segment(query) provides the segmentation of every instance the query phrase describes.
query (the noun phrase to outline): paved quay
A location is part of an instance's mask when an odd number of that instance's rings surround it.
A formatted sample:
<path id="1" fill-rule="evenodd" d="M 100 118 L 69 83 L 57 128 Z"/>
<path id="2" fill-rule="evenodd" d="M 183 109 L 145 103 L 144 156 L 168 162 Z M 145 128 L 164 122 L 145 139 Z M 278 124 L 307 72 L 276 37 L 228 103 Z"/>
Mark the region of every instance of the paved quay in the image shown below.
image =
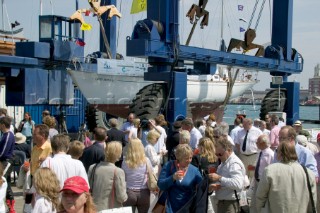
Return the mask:
<path id="1" fill-rule="evenodd" d="M 18 188 L 12 183 L 12 188 L 14 195 L 15 201 L 16 201 L 15 205 L 15 209 L 17 213 L 23 213 L 24 198 L 23 197 L 23 190 Z"/>

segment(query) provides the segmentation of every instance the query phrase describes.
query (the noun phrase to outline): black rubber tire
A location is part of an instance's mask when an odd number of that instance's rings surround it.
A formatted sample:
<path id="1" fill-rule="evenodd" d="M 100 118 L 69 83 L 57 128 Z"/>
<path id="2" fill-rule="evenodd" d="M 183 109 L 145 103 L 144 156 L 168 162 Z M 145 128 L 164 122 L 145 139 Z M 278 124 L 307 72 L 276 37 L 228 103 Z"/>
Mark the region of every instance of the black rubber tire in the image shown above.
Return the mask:
<path id="1" fill-rule="evenodd" d="M 95 106 L 91 105 L 87 105 L 85 111 L 85 119 L 87 127 L 90 132 L 94 132 L 92 131 L 97 127 L 97 123 L 96 114 L 97 110 Z"/>
<path id="2" fill-rule="evenodd" d="M 94 106 L 92 105 L 88 105 L 86 109 L 85 117 L 88 130 L 91 132 L 97 127 L 103 127 L 107 129 L 107 130 L 110 129 L 108 122 L 110 118 L 118 118 L 107 113 L 99 110 Z"/>
<path id="3" fill-rule="evenodd" d="M 167 91 L 166 84 L 151 84 L 139 90 L 129 107 L 130 108 L 130 112 L 135 113 L 138 118 L 142 119 L 148 119 L 155 118 L 161 111 L 165 104 Z"/>
<path id="4" fill-rule="evenodd" d="M 265 96 L 261 104 L 260 115 L 260 119 L 263 120 L 265 119 L 265 115 L 266 115 L 270 112 L 276 112 L 274 111 L 281 112 L 285 112 L 286 106 L 286 101 L 287 93 L 285 89 L 281 89 L 280 92 L 280 110 L 278 107 L 279 91 L 280 90 L 276 89 L 268 92 Z"/>

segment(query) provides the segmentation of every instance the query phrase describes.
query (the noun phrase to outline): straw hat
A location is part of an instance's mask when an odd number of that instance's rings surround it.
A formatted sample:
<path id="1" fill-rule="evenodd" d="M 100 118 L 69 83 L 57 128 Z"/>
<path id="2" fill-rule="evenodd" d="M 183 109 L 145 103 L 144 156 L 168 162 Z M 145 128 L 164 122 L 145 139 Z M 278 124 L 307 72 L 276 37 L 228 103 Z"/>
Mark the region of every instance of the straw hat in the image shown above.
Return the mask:
<path id="1" fill-rule="evenodd" d="M 27 142 L 26 141 L 26 136 L 25 136 L 21 133 L 19 132 L 15 134 L 15 143 L 20 144 Z"/>

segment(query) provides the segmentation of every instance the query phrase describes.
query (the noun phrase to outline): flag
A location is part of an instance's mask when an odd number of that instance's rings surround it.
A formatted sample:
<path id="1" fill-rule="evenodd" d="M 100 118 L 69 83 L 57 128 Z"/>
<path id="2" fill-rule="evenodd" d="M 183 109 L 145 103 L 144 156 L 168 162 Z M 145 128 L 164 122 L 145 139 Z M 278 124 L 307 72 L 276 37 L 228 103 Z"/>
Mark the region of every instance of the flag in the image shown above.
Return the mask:
<path id="1" fill-rule="evenodd" d="M 240 27 L 240 32 L 244 32 L 246 30 L 244 28 Z"/>
<path id="2" fill-rule="evenodd" d="M 238 9 L 239 11 L 243 11 L 244 6 L 242 5 L 238 5 Z"/>
<path id="3" fill-rule="evenodd" d="M 133 0 L 130 14 L 133 14 L 141 12 L 147 10 L 147 0 Z"/>
<path id="4" fill-rule="evenodd" d="M 75 43 L 80 46 L 85 46 L 86 43 L 82 40 L 84 39 L 78 38 L 77 38 Z"/>

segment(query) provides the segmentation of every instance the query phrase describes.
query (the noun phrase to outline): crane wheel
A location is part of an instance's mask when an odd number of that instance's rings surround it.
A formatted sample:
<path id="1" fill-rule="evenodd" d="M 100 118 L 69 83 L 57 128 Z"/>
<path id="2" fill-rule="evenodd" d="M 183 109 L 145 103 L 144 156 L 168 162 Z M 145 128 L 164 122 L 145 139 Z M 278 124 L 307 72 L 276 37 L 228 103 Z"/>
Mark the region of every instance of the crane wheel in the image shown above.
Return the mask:
<path id="1" fill-rule="evenodd" d="M 154 118 L 159 114 L 165 103 L 167 89 L 165 84 L 152 84 L 146 86 L 139 90 L 129 107 L 131 112 L 135 113 L 138 118 L 142 119 L 149 119 Z"/>
<path id="2" fill-rule="evenodd" d="M 280 108 L 278 108 L 279 94 L 279 90 L 275 89 L 268 92 L 265 96 L 261 104 L 260 113 L 260 119 L 263 120 L 265 119 L 265 115 L 269 113 L 270 112 L 285 112 L 286 106 L 286 91 L 285 89 L 281 89 L 280 92 Z"/>

